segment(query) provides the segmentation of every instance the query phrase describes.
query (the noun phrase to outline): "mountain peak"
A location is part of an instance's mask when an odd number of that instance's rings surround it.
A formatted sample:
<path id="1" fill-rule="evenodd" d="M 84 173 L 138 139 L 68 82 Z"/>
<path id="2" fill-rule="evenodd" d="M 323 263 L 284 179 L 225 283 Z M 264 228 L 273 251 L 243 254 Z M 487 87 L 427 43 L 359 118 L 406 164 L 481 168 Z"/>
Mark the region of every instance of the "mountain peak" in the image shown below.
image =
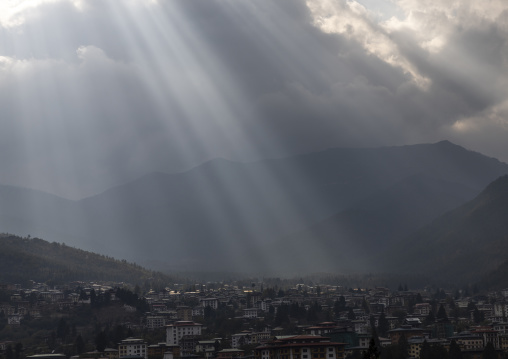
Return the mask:
<path id="1" fill-rule="evenodd" d="M 435 145 L 445 147 L 443 146 L 454 147 L 462 147 L 453 143 L 448 140 L 443 140 L 435 143 Z"/>

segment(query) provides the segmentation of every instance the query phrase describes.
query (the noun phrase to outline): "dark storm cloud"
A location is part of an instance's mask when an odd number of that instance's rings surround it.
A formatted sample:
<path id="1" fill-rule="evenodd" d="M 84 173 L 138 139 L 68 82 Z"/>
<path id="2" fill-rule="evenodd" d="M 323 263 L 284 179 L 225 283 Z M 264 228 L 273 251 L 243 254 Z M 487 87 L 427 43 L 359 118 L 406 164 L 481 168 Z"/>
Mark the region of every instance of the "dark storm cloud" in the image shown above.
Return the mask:
<path id="1" fill-rule="evenodd" d="M 22 9 L 15 13 L 2 11 L 0 34 L 0 131 L 2 171 L 2 183 L 13 183 L 74 197 L 90 194 L 154 170 L 171 171 L 184 169 L 216 156 L 242 160 L 284 155 L 338 146 L 372 146 L 432 142 L 447 137 L 462 145 L 505 160 L 506 145 L 498 143 L 506 133 L 507 18 L 503 3 L 493 2 L 481 9 L 458 2 L 447 6 L 431 0 L 424 5 L 408 0 L 397 2 L 399 18 L 376 17 L 356 2 L 334 1 L 238 1 L 216 0 L 177 1 L 59 1 L 25 1 Z"/>

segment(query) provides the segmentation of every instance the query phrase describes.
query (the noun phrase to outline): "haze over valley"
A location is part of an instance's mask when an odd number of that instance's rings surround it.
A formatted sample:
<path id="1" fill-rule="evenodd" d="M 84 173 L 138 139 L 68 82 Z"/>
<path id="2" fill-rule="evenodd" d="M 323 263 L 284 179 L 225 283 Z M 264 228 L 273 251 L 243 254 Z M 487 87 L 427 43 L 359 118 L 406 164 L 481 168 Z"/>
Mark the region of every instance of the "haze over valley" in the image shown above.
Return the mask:
<path id="1" fill-rule="evenodd" d="M 503 178 L 508 172 L 508 34 L 507 5 L 501 0 L 480 3 L 402 0 L 391 1 L 263 0 L 249 1 L 221 0 L 172 1 L 14 0 L 0 5 L 0 233 L 46 240 L 128 261 L 166 272 L 223 272 L 297 276 L 310 273 L 403 273 L 478 280 L 502 268 L 508 258 L 505 243 Z"/>
<path id="2" fill-rule="evenodd" d="M 296 275 L 320 272 L 354 273 L 411 271 L 430 274 L 434 257 L 421 257 L 416 242 L 427 248 L 434 236 L 425 236 L 424 227 L 439 219 L 443 226 L 454 226 L 456 221 L 450 222 L 439 218 L 478 196 L 491 182 L 508 173 L 507 164 L 445 141 L 433 144 L 363 149 L 333 149 L 304 155 L 246 163 L 234 162 L 221 159 L 212 160 L 185 172 L 170 174 L 152 173 L 94 196 L 75 201 L 36 191 L 9 186 L 0 186 L 0 224 L 4 231 L 25 236 L 30 235 L 141 264 L 150 268 L 168 272 L 197 271 L 257 273 L 268 275 Z M 499 265 L 507 254 L 493 243 L 488 251 L 497 252 L 501 260 L 492 262 L 492 256 L 484 257 L 481 267 L 472 269 L 476 278 Z M 479 231 L 486 226 L 485 219 L 504 223 L 503 214 L 474 222 Z M 424 260 L 420 266 L 412 268 L 402 260 L 408 256 Z M 485 231 L 485 238 L 479 233 L 473 240 L 483 244 L 491 234 Z M 467 273 L 456 263 L 453 267 L 464 277 Z M 496 234 L 502 237 L 508 231 L 502 227 Z M 499 202 L 508 201 L 500 195 Z"/>

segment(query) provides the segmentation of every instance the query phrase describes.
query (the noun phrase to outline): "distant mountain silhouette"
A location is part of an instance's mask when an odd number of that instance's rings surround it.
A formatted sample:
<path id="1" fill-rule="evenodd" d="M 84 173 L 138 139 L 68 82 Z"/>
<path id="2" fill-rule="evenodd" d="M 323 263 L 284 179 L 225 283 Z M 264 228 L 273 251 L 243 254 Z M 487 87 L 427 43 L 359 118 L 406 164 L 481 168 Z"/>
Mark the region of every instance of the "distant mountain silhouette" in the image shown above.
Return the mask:
<path id="1" fill-rule="evenodd" d="M 450 279 L 460 279 L 466 281 L 471 281 L 480 279 L 500 266 L 505 266 L 508 259 L 508 176 L 504 175 L 487 186 L 476 198 L 441 216 L 434 221 L 392 248 L 392 252 L 387 256 L 392 264 L 391 270 L 427 273 Z"/>
<path id="2" fill-rule="evenodd" d="M 285 158 L 265 160 L 251 163 L 240 163 L 219 159 L 210 161 L 185 172 L 172 174 L 153 173 L 95 196 L 78 201 L 69 201 L 37 192 L 19 189 L 0 190 L 0 231 L 40 237 L 116 257 L 173 270 L 193 270 L 278 271 L 289 266 L 317 270 L 321 267 L 338 268 L 342 266 L 327 265 L 348 254 L 356 271 L 368 268 L 368 256 L 352 259 L 352 255 L 376 251 L 478 193 L 490 182 L 508 172 L 508 165 L 446 141 L 433 144 L 365 149 L 335 149 Z M 307 229 L 320 235 L 308 237 L 296 235 L 294 245 L 278 240 Z M 342 230 L 348 225 L 348 235 L 333 237 L 334 226 Z M 306 240 L 313 243 L 312 249 L 323 248 L 314 254 L 303 244 Z"/>

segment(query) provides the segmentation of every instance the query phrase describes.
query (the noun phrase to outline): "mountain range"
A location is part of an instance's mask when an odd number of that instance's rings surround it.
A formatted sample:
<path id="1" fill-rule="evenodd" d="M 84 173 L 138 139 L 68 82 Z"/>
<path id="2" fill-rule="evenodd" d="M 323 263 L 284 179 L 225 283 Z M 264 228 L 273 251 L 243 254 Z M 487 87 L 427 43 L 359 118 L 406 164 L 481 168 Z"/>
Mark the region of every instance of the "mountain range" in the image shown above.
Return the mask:
<path id="1" fill-rule="evenodd" d="M 497 160 L 463 148 L 447 141 L 432 144 L 362 149 L 334 149 L 291 157 L 244 163 L 215 159 L 182 173 L 153 173 L 85 199 L 73 201 L 36 191 L 9 186 L 0 186 L 0 231 L 35 236 L 138 263 L 155 269 L 176 270 L 246 271 L 259 273 L 337 271 L 397 270 L 404 269 L 424 270 L 426 266 L 395 260 L 390 254 L 401 257 L 401 253 L 417 255 L 415 243 L 424 236 L 426 226 L 439 220 L 440 216 L 474 199 L 489 183 L 508 173 L 508 165 Z"/>

